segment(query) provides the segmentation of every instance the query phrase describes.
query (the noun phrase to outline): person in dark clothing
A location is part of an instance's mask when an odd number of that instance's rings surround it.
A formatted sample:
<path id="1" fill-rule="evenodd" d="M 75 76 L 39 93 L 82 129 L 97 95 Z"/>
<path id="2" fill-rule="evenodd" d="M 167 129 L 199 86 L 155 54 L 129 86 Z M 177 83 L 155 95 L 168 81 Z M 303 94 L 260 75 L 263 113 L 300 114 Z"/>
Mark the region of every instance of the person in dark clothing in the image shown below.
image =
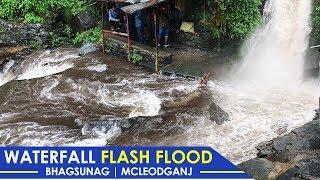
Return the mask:
<path id="1" fill-rule="evenodd" d="M 161 7 L 159 12 L 158 15 L 159 30 L 158 39 L 159 44 L 157 45 L 160 46 L 161 44 L 161 40 L 164 36 L 165 40 L 164 47 L 169 47 L 168 41 L 169 39 L 170 28 L 169 15 L 166 8 L 165 7 Z"/>
<path id="2" fill-rule="evenodd" d="M 171 4 L 170 7 L 170 17 L 169 15 L 170 21 L 170 26 L 173 32 L 178 33 L 180 29 L 182 23 L 180 15 L 180 11 L 175 6 L 175 4 Z"/>
<path id="3" fill-rule="evenodd" d="M 120 27 L 120 23 L 119 14 L 117 11 L 116 7 L 114 6 L 112 6 L 111 10 L 110 8 L 108 15 L 109 13 L 109 21 L 111 25 L 111 29 L 112 31 Z"/>
<path id="4" fill-rule="evenodd" d="M 134 14 L 135 25 L 138 37 L 139 42 L 143 44 L 145 43 L 144 31 L 145 21 L 145 17 L 146 15 L 144 11 L 140 11 Z"/>

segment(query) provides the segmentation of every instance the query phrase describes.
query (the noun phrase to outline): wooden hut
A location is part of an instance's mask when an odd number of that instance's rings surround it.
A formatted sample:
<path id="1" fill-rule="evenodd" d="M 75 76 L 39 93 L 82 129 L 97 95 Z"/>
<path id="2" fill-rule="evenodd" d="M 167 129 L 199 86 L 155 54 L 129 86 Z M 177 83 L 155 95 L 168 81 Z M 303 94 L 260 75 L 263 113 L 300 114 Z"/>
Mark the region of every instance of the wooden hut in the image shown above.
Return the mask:
<path id="1" fill-rule="evenodd" d="M 151 0 L 134 4 L 131 4 L 121 8 L 121 10 L 125 13 L 126 25 L 126 33 L 111 31 L 106 28 L 105 29 L 106 19 L 106 12 L 108 12 L 108 4 L 111 3 L 126 3 L 129 1 L 127 0 L 98 0 L 100 1 L 102 16 L 102 42 L 103 52 L 105 52 L 106 48 L 106 40 L 107 34 L 112 34 L 121 36 L 127 38 L 127 42 L 128 44 L 127 49 L 128 53 L 128 57 L 129 59 L 132 48 L 132 44 L 131 35 L 132 30 L 130 24 L 131 24 L 129 16 L 139 11 L 150 8 L 153 8 L 157 6 L 162 3 L 164 3 L 169 0 Z M 154 38 L 156 39 L 155 46 L 155 71 L 159 73 L 159 62 L 158 57 L 159 51 L 158 46 L 157 37 Z M 154 27 L 154 31 L 155 37 L 157 34 L 157 20 L 156 13 L 152 13 L 154 14 L 154 23 L 155 23 Z"/>

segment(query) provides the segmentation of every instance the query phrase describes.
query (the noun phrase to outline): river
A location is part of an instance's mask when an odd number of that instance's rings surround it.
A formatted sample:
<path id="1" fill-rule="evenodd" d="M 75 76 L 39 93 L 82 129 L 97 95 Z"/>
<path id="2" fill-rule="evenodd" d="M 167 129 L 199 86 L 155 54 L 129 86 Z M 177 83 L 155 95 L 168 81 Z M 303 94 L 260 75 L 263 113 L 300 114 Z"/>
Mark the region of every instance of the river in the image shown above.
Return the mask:
<path id="1" fill-rule="evenodd" d="M 107 123 L 115 118 L 122 119 L 141 116 L 156 116 L 161 114 L 161 103 L 186 96 L 197 88 L 199 82 L 195 80 L 157 75 L 122 59 L 107 56 L 97 53 L 79 57 L 75 49 L 58 49 L 53 51 L 44 51 L 32 54 L 14 67 L 14 72 L 9 70 L 2 78 L 3 84 L 0 88 L 0 122 L 0 144 L 5 145 L 58 146 L 70 145 L 83 146 L 123 145 L 181 145 L 185 146 L 202 145 L 213 147 L 235 163 L 241 162 L 254 156 L 256 152 L 254 148 L 257 144 L 283 134 L 311 120 L 314 115 L 313 111 L 317 106 L 317 98 L 313 86 L 307 84 L 285 89 L 258 90 L 243 82 L 229 80 L 209 81 L 209 87 L 214 101 L 229 113 L 231 121 L 220 126 L 211 121 L 205 107 L 199 106 L 193 106 L 175 110 L 166 118 L 157 117 L 135 129 L 124 137 L 119 126 Z"/>

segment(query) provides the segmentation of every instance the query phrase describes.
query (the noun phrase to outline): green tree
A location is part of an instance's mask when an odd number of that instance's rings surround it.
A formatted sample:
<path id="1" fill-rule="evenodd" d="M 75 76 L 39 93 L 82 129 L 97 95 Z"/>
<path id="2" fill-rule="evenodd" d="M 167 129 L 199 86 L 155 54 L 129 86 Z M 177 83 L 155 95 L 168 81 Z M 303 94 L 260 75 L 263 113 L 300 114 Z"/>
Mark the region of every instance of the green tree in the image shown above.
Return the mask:
<path id="1" fill-rule="evenodd" d="M 245 38 L 257 28 L 261 24 L 262 20 L 260 12 L 261 4 L 261 0 L 217 0 L 216 3 L 215 26 L 213 29 L 213 35 L 217 37 L 222 37 L 228 40 L 233 39 L 237 39 L 241 40 Z M 213 1 L 209 0 L 207 1 Z"/>
<path id="2" fill-rule="evenodd" d="M 312 20 L 312 30 L 310 38 L 310 43 L 314 45 L 315 44 L 320 44 L 320 28 L 319 30 L 320 24 L 320 0 L 314 0 L 313 3 Z"/>
<path id="3" fill-rule="evenodd" d="M 44 23 L 52 17 L 53 13 L 58 12 L 62 12 L 67 15 L 75 15 L 81 11 L 85 10 L 86 4 L 86 0 L 0 0 L 0 18 L 3 19 L 10 20 L 19 19 L 25 22 L 30 23 Z"/>

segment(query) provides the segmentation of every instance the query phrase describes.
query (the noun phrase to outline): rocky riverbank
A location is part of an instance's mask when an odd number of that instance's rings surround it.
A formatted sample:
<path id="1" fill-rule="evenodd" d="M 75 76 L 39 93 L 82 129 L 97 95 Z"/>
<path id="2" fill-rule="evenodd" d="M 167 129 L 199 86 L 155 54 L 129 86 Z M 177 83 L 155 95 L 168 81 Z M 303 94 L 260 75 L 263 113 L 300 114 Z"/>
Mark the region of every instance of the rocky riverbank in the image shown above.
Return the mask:
<path id="1" fill-rule="evenodd" d="M 320 125 L 319 120 L 314 120 L 310 122 L 286 135 L 279 137 L 268 142 L 261 143 L 257 148 L 258 151 L 257 158 L 244 162 L 239 165 L 241 169 L 254 176 L 255 179 L 306 179 L 311 180 L 316 179 L 320 179 Z"/>
<path id="2" fill-rule="evenodd" d="M 19 45 L 24 44 L 24 45 L 28 44 L 32 42 L 36 42 L 40 45 L 41 45 L 45 44 L 47 39 L 48 33 L 45 27 L 39 24 L 25 24 L 21 23 L 9 22 L 2 20 L 0 20 L 0 47 L 16 46 Z"/>

